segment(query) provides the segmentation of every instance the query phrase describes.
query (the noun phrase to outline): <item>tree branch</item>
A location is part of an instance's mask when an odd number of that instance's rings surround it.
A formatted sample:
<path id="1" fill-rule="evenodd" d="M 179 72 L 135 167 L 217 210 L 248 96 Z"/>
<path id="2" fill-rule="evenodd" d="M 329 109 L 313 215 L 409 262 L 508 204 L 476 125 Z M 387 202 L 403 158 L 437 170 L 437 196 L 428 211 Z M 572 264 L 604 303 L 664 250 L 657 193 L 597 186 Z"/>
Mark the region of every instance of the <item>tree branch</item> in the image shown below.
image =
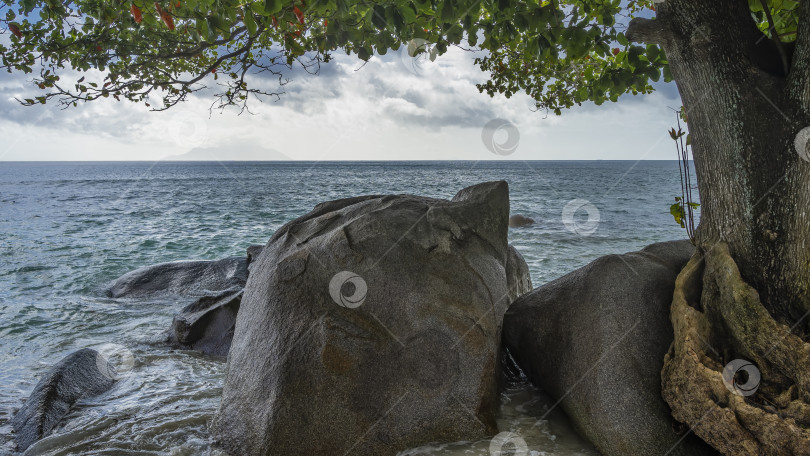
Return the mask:
<path id="1" fill-rule="evenodd" d="M 791 98 L 797 101 L 806 114 L 810 114 L 810 1 L 804 1 L 799 3 L 799 20 L 797 34 L 796 45 L 793 57 L 793 63 L 791 71 L 788 77 L 788 88 Z"/>
<path id="2" fill-rule="evenodd" d="M 769 24 L 769 29 L 771 32 L 772 38 L 775 43 L 781 57 L 785 75 L 789 74 L 790 66 L 789 58 L 777 32 L 774 20 L 766 0 L 759 0 L 762 6 Z"/>
<path id="3" fill-rule="evenodd" d="M 649 44 L 663 44 L 666 39 L 666 29 L 662 20 L 660 19 L 633 18 L 627 27 L 626 36 L 630 41 Z"/>

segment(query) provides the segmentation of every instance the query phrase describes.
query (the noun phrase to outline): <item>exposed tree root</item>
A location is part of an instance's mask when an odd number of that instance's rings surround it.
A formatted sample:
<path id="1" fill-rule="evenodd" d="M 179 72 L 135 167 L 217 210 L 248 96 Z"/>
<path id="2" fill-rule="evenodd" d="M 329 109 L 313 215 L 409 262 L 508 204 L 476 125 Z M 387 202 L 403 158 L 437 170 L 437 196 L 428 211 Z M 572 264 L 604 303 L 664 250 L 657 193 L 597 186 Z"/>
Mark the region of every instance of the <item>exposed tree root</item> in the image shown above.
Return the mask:
<path id="1" fill-rule="evenodd" d="M 775 321 L 760 302 L 758 293 L 741 278 L 739 271 L 725 244 L 719 244 L 703 253 L 696 253 L 677 279 L 671 311 L 675 340 L 667 355 L 662 373 L 663 397 L 670 406 L 675 419 L 686 424 L 700 437 L 725 455 L 810 455 L 810 345 L 791 332 L 790 328 Z M 734 377 L 734 382 L 724 382 L 723 368 L 735 359 L 749 360 L 761 373 L 761 381 L 757 387 L 755 375 L 745 376 L 758 371 L 752 367 Z"/>

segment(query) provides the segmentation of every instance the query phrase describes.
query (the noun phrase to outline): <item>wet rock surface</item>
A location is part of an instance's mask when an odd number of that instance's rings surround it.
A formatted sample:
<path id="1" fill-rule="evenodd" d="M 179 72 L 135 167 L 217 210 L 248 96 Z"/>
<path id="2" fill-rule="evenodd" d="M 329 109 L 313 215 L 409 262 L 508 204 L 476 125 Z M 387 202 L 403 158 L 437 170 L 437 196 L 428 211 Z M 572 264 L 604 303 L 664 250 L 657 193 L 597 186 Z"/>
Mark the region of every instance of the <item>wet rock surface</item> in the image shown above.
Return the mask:
<path id="1" fill-rule="evenodd" d="M 530 226 L 534 224 L 535 220 L 531 218 L 522 215 L 516 214 L 509 217 L 509 227 L 513 228 Z"/>
<path id="2" fill-rule="evenodd" d="M 227 357 L 233 336 L 235 324 L 243 293 L 242 288 L 234 288 L 215 294 L 201 297 L 191 304 L 185 307 L 179 314 L 175 316 L 167 335 L 167 342 L 174 347 L 179 348 L 198 351 L 206 355 L 223 358 Z"/>
<path id="3" fill-rule="evenodd" d="M 225 290 L 235 287 L 243 287 L 247 279 L 247 259 L 243 257 L 231 257 L 220 260 L 210 261 L 184 261 L 165 263 L 140 268 L 124 275 L 112 283 L 108 288 L 106 292 L 109 297 L 116 298 L 147 298 L 170 294 L 180 296 L 191 297 L 200 296 Z"/>
<path id="4" fill-rule="evenodd" d="M 40 439 L 50 434 L 75 403 L 81 399 L 98 395 L 112 388 L 115 382 L 116 375 L 105 357 L 95 350 L 86 348 L 68 355 L 51 368 L 41 379 L 21 409 L 16 413 L 11 422 L 18 451 L 24 451 Z"/>

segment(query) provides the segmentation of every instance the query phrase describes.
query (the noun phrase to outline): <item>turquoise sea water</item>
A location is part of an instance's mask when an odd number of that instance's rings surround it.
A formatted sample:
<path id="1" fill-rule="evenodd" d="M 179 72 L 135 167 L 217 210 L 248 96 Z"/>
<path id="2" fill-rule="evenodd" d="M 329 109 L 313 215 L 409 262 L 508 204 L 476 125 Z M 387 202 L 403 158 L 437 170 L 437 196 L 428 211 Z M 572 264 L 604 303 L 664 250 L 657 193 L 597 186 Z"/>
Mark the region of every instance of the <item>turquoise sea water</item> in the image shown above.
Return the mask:
<path id="1" fill-rule="evenodd" d="M 131 356 L 126 374 L 111 392 L 80 404 L 54 434 L 33 447 L 28 454 L 106 454 L 193 455 L 210 453 L 207 425 L 217 407 L 225 363 L 152 344 L 187 300 L 167 299 L 136 303 L 109 299 L 103 295 L 104 284 L 133 269 L 160 262 L 189 259 L 213 259 L 242 254 L 250 244 L 264 244 L 278 227 L 322 201 L 366 194 L 407 193 L 450 199 L 459 189 L 478 182 L 503 179 L 510 183 L 512 213 L 534 218 L 534 226 L 510 230 L 510 239 L 528 263 L 536 287 L 606 254 L 633 251 L 657 241 L 686 238 L 686 233 L 673 220 L 668 208 L 681 191 L 677 162 L 521 162 L 163 163 L 0 163 L 0 454 L 10 451 L 8 421 L 46 369 L 77 348 L 113 346 Z M 557 409 L 540 420 L 555 402 L 527 387 L 504 395 L 501 423 L 506 430 L 528 429 L 524 436 L 533 455 L 595 454 L 575 435 Z M 430 446 L 413 450 L 411 454 L 489 454 L 487 441 Z M 584 203 L 589 203 L 571 216 L 563 213 Z"/>

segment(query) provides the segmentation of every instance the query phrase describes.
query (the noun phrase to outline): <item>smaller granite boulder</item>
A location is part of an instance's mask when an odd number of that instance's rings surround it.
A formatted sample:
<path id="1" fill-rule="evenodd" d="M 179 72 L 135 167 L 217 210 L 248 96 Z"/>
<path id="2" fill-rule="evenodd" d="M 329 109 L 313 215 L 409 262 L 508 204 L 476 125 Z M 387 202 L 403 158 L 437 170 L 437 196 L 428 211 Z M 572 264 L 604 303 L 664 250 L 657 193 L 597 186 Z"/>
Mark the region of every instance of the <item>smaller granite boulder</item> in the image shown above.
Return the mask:
<path id="1" fill-rule="evenodd" d="M 661 394 L 661 373 L 664 357 L 675 336 L 668 316 L 676 278 L 695 249 L 687 240 L 651 245 L 639 252 L 601 257 L 588 265 L 538 288 L 515 301 L 506 313 L 503 332 L 506 346 L 533 383 L 558 400 L 576 428 L 605 456 L 646 456 L 650 455 L 693 456 L 717 454 L 693 435 L 675 432 L 679 428 Z"/>
<path id="2" fill-rule="evenodd" d="M 509 302 L 513 302 L 519 297 L 533 290 L 530 272 L 527 264 L 522 255 L 518 252 L 514 246 L 509 245 L 506 266 L 507 285 L 509 290 Z"/>
<path id="3" fill-rule="evenodd" d="M 115 382 L 116 374 L 105 357 L 95 350 L 86 348 L 68 355 L 51 368 L 39 382 L 24 405 L 11 420 L 15 440 L 19 450 L 23 451 L 40 439 L 50 434 L 77 401 L 103 393 L 110 389 Z"/>
<path id="4" fill-rule="evenodd" d="M 231 257 L 220 260 L 212 261 L 185 261 L 165 263 L 144 267 L 126 274 L 115 281 L 107 290 L 107 296 L 114 298 L 145 298 L 168 294 L 180 296 L 199 296 L 230 289 L 234 287 L 244 287 L 248 274 L 246 257 Z"/>
<path id="5" fill-rule="evenodd" d="M 172 326 L 168 333 L 167 342 L 174 347 L 198 351 L 209 356 L 226 358 L 233 338 L 236 319 L 241 302 L 243 291 L 239 288 L 235 288 L 212 295 L 202 297 L 183 309 L 173 320 Z"/>
<path id="6" fill-rule="evenodd" d="M 521 215 L 517 214 L 509 217 L 509 227 L 512 228 L 531 226 L 536 221 L 528 217 Z"/>

